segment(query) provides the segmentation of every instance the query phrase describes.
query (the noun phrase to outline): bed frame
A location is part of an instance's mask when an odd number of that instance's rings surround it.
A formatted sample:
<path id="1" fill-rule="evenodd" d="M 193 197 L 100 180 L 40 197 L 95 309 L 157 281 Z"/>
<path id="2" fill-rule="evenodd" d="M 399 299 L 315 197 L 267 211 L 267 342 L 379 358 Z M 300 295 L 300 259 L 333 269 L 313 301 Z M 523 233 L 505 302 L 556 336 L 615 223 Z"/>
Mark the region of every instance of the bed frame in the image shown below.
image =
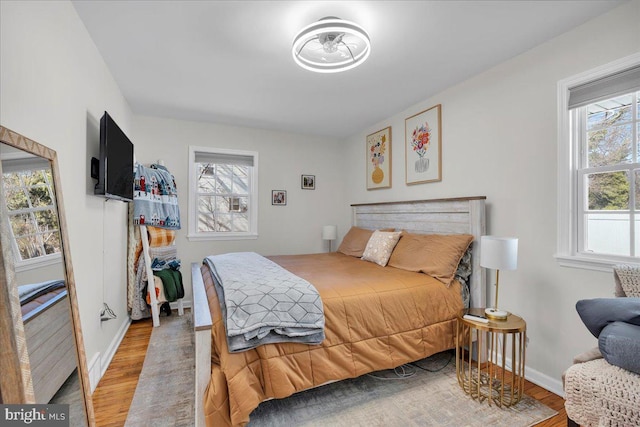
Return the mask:
<path id="1" fill-rule="evenodd" d="M 49 402 L 56 393 L 76 368 L 76 352 L 67 291 L 65 290 L 43 304 L 23 317 L 24 325 L 24 331 L 30 362 L 35 401 L 41 403 Z"/>
<path id="2" fill-rule="evenodd" d="M 479 245 L 480 237 L 485 234 L 485 196 L 474 197 L 439 199 L 415 201 L 352 204 L 352 224 L 364 228 L 374 229 L 385 228 L 394 228 L 420 234 L 470 234 L 474 236 L 472 259 L 472 275 L 469 283 L 472 307 L 484 307 L 486 303 L 486 276 L 480 267 Z M 193 311 L 193 321 L 195 336 L 195 422 L 196 427 L 205 426 L 203 404 L 204 394 L 211 378 L 211 332 L 212 322 L 205 289 L 200 270 L 201 263 L 192 263 Z"/>

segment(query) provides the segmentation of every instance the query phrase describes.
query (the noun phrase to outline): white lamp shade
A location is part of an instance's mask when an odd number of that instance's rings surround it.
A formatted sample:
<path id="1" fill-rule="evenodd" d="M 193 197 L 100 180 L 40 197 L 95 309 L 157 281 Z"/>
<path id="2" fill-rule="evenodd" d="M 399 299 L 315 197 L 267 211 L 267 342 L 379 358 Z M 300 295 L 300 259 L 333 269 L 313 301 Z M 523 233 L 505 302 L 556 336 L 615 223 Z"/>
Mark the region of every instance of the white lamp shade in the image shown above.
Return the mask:
<path id="1" fill-rule="evenodd" d="M 335 225 L 326 225 L 328 226 L 323 226 L 322 233 L 322 239 L 325 240 L 336 240 L 337 238 L 337 226 Z"/>
<path id="2" fill-rule="evenodd" d="M 511 237 L 481 236 L 480 245 L 481 254 L 480 261 L 480 265 L 485 268 L 501 270 L 513 270 L 517 268 L 518 239 Z"/>

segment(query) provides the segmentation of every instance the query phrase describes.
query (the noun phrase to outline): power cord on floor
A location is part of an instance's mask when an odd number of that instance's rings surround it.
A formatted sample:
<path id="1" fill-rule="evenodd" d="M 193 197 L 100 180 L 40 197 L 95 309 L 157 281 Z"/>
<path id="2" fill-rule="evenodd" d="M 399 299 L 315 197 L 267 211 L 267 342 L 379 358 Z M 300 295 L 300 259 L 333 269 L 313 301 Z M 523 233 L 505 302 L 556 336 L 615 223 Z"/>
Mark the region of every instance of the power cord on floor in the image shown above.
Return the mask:
<path id="1" fill-rule="evenodd" d="M 384 371 L 379 371 L 376 373 L 371 373 L 366 375 L 379 380 L 403 380 L 413 376 L 416 374 L 416 369 L 409 364 L 405 364 L 395 368 L 391 371 L 392 370 Z M 391 376 L 381 376 L 382 372 L 387 372 L 391 374 Z"/>
<path id="2" fill-rule="evenodd" d="M 414 376 L 417 372 L 416 368 L 429 372 L 439 372 L 449 365 L 453 359 L 454 351 L 450 350 L 446 352 L 443 352 L 422 360 L 399 366 L 392 370 L 380 371 L 368 374 L 368 376 L 379 380 L 403 380 Z M 428 361 L 432 364 L 436 363 L 440 360 L 446 358 L 446 360 L 443 365 L 433 369 L 420 365 L 420 362 Z"/>
<path id="3" fill-rule="evenodd" d="M 421 361 L 413 362 L 411 364 L 411 365 L 422 370 L 429 372 L 438 372 L 442 370 L 450 364 L 452 360 L 454 355 L 454 351 L 449 351 L 449 356 L 446 361 L 443 365 L 435 369 L 431 369 L 426 367 L 420 366 L 419 363 Z"/>

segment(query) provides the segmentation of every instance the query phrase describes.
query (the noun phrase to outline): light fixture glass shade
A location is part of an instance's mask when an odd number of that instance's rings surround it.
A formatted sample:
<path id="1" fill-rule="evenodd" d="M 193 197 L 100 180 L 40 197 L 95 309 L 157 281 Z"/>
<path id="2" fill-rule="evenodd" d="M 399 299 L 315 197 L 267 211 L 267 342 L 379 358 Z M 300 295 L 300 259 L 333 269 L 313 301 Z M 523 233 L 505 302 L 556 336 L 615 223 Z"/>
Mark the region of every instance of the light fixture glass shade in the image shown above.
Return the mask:
<path id="1" fill-rule="evenodd" d="M 480 264 L 482 267 L 500 270 L 513 270 L 517 268 L 518 238 L 490 236 L 481 236 L 480 246 L 481 250 Z"/>
<path id="2" fill-rule="evenodd" d="M 323 226 L 322 233 L 322 239 L 325 240 L 336 240 L 337 238 L 337 226 L 335 225 L 326 225 L 328 226 Z"/>
<path id="3" fill-rule="evenodd" d="M 292 53 L 295 63 L 308 70 L 323 73 L 334 73 L 349 70 L 363 63 L 369 56 L 371 47 L 369 36 L 365 30 L 357 24 L 334 17 L 326 17 L 302 29 L 293 40 Z"/>

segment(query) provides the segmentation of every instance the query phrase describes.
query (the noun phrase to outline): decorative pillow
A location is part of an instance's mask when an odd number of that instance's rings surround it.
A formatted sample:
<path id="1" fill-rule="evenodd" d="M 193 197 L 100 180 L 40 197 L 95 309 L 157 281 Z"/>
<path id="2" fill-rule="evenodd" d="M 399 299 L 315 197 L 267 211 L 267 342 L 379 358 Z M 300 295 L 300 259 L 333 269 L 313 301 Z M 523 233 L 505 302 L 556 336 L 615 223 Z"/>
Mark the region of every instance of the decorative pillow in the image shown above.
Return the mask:
<path id="1" fill-rule="evenodd" d="M 363 254 L 369 240 L 373 234 L 374 230 L 365 229 L 353 226 L 344 237 L 337 251 L 343 253 L 343 254 L 360 258 Z M 382 231 L 395 231 L 392 229 L 386 229 Z"/>
<path id="2" fill-rule="evenodd" d="M 640 326 L 628 323 L 616 321 L 611 323 L 602 330 L 598 339 L 599 348 L 605 360 L 611 364 L 635 373 L 640 374 L 640 359 L 637 354 L 640 354 Z"/>
<path id="3" fill-rule="evenodd" d="M 372 235 L 367 244 L 361 259 L 373 262 L 381 266 L 386 266 L 393 251 L 400 238 L 401 232 L 387 232 L 376 230 Z"/>
<path id="4" fill-rule="evenodd" d="M 602 331 L 607 325 L 617 321 L 624 322 L 640 326 L 640 298 L 597 298 L 581 300 L 576 303 L 576 309 L 580 317 L 587 328 L 597 339 Z"/>
<path id="5" fill-rule="evenodd" d="M 454 276 L 463 286 L 466 286 L 469 278 L 472 272 L 471 258 L 472 248 L 471 243 L 466 250 L 459 263 Z"/>
<path id="6" fill-rule="evenodd" d="M 389 259 L 389 266 L 405 270 L 425 273 L 437 279 L 448 286 L 452 281 L 462 257 L 473 240 L 473 235 L 441 235 L 435 234 L 427 235 L 404 233 Z"/>
<path id="7" fill-rule="evenodd" d="M 470 305 L 470 291 L 468 282 L 472 272 L 471 258 L 472 248 L 472 244 L 470 244 L 461 259 L 459 263 L 456 271 L 454 277 L 461 285 L 461 297 L 463 302 L 463 306 L 467 309 Z"/>

